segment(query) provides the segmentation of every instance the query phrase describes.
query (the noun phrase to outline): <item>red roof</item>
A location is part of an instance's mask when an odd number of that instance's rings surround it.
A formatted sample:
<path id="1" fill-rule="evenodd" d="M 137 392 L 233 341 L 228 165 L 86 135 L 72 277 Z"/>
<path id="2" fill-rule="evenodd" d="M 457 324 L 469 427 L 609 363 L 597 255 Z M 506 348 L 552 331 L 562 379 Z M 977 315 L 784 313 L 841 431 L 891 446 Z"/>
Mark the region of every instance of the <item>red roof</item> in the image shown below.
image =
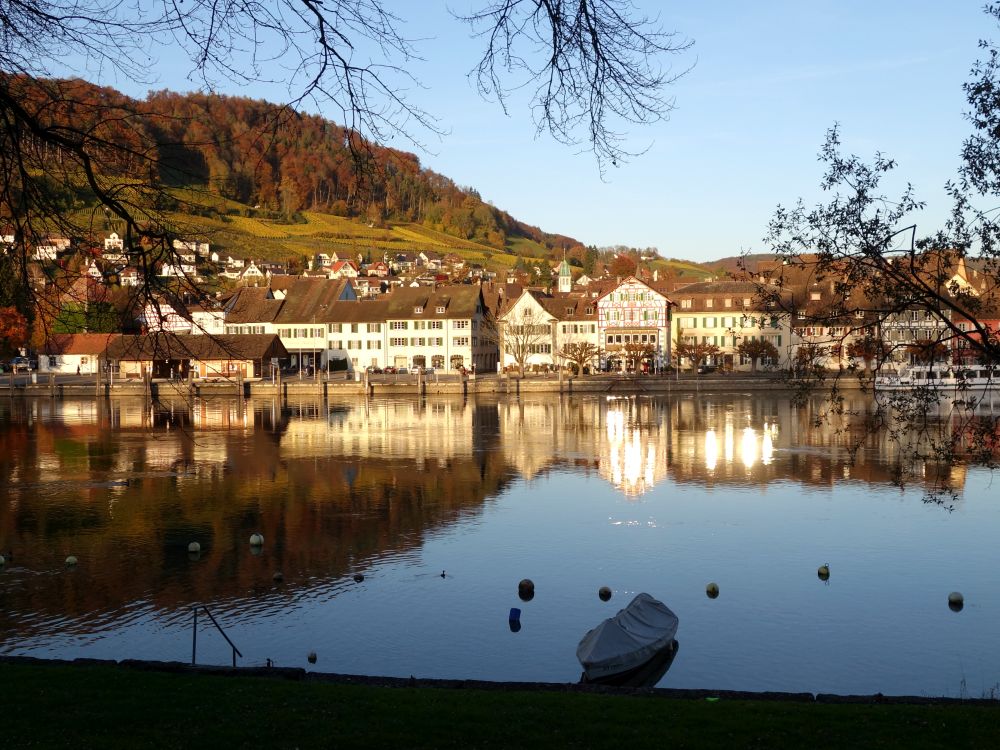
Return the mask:
<path id="1" fill-rule="evenodd" d="M 48 337 L 42 352 L 47 355 L 65 354 L 78 355 L 98 355 L 103 354 L 112 338 L 117 338 L 120 334 L 97 333 L 83 334 L 54 334 Z"/>

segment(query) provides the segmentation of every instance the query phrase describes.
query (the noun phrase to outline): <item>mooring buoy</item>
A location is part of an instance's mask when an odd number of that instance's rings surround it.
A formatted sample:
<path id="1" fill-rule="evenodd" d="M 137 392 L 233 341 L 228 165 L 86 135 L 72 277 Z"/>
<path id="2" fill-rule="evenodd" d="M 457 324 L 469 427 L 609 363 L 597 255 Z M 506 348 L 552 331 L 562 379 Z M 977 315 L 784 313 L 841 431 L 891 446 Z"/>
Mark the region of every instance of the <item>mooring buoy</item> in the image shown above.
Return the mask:
<path id="1" fill-rule="evenodd" d="M 535 591 L 535 586 L 532 580 L 527 578 L 521 580 L 518 585 L 518 595 L 521 600 L 526 602 L 533 599 Z"/>
<path id="2" fill-rule="evenodd" d="M 951 592 L 948 596 L 948 600 L 949 608 L 956 612 L 961 611 L 964 606 L 964 596 L 959 592 Z"/>
<path id="3" fill-rule="evenodd" d="M 706 594 L 709 598 L 714 599 L 718 597 L 719 593 L 719 586 L 714 582 L 710 582 L 706 587 Z"/>
<path id="4" fill-rule="evenodd" d="M 255 533 L 251 535 L 249 542 L 251 546 L 256 547 L 262 546 L 264 543 L 264 538 L 262 534 L 258 533 Z"/>
<path id="5" fill-rule="evenodd" d="M 830 572 L 828 564 L 824 564 L 819 567 L 817 571 L 817 575 L 819 579 L 824 581 L 828 580 L 830 576 Z"/>
<path id="6" fill-rule="evenodd" d="M 196 541 L 194 541 L 188 544 L 188 553 L 200 553 L 201 549 L 200 543 Z"/>
<path id="7" fill-rule="evenodd" d="M 78 560 L 76 556 L 70 555 L 65 560 L 66 566 L 72 567 L 78 565 Z"/>
<path id="8" fill-rule="evenodd" d="M 602 586 L 599 590 L 598 594 L 600 599 L 605 602 L 610 600 L 612 596 L 612 592 L 610 588 L 606 586 Z"/>
<path id="9" fill-rule="evenodd" d="M 315 664 L 317 661 L 317 655 L 315 651 L 310 651 L 308 655 L 307 654 L 307 659 L 310 664 Z"/>
<path id="10" fill-rule="evenodd" d="M 363 574 L 361 573 L 357 573 L 353 576 L 353 580 L 358 583 L 359 583 L 363 582 L 365 578 Z"/>

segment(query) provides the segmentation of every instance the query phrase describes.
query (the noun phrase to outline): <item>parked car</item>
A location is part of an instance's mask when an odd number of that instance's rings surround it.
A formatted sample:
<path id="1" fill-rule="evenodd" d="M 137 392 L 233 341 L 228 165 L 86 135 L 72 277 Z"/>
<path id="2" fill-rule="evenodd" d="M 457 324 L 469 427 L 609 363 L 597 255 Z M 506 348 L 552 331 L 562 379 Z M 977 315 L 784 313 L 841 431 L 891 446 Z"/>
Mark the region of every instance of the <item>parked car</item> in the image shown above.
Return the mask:
<path id="1" fill-rule="evenodd" d="M 23 372 L 31 372 L 31 362 L 25 357 L 14 357 L 10 363 L 11 369 L 14 373 Z"/>
<path id="2" fill-rule="evenodd" d="M 388 366 L 383 369 L 383 373 L 386 374 L 396 374 L 398 369 L 394 366 Z"/>
<path id="3" fill-rule="evenodd" d="M 368 373 L 373 374 L 382 374 L 384 370 L 380 367 L 376 366 L 370 366 L 366 368 Z"/>
<path id="4" fill-rule="evenodd" d="M 716 372 L 717 368 L 713 365 L 702 365 L 697 368 L 697 374 L 708 374 Z"/>

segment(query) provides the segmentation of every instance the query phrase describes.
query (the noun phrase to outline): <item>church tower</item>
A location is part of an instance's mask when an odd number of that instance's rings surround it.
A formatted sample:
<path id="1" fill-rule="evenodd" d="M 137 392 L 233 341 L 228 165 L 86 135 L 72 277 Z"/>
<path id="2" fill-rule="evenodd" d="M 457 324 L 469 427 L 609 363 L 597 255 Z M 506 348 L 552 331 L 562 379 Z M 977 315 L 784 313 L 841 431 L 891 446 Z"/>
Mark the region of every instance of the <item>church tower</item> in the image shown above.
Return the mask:
<path id="1" fill-rule="evenodd" d="M 558 291 L 561 293 L 569 293 L 572 289 L 572 270 L 565 257 L 559 267 L 558 280 Z"/>

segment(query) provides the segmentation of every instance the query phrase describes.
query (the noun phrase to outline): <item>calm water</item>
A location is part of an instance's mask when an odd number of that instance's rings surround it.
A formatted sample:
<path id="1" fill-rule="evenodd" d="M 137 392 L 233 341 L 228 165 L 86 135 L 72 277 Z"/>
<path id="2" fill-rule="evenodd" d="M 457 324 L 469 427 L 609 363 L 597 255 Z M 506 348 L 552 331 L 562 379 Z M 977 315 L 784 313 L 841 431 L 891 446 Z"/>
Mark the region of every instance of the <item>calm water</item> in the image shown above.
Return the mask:
<path id="1" fill-rule="evenodd" d="M 680 616 L 680 653 L 661 686 L 740 689 L 980 696 L 1000 683 L 1000 494 L 989 471 L 952 467 L 949 478 L 959 493 L 943 505 L 926 501 L 926 483 L 897 487 L 898 452 L 887 438 L 870 438 L 851 462 L 851 430 L 814 426 L 818 405 L 796 408 L 781 396 L 661 398 L 569 398 L 552 395 L 515 401 L 241 402 L 226 399 L 144 407 L 141 401 L 0 401 L 0 549 L 14 554 L 0 574 L 0 653 L 63 657 L 191 659 L 191 604 L 208 604 L 246 657 L 239 663 L 305 666 L 308 652 L 318 653 L 317 670 L 406 676 L 561 681 L 580 678 L 574 648 L 584 632 L 644 590 L 665 601 Z M 226 664 L 231 655 L 218 633 L 200 628 L 198 662 Z M 517 581 L 533 578 L 537 597 L 525 604 L 517 599 Z M 511 633 L 506 616 L 513 605 L 522 608 L 522 631 Z M 956 589 L 966 596 L 964 611 L 949 611 L 946 595 Z M 255 555 L 247 540 L 257 530 L 266 536 L 263 551 Z M 825 562 L 832 568 L 829 582 L 818 581 L 815 569 Z M 721 586 L 718 600 L 704 595 L 709 580 Z M 596 595 L 602 584 L 615 591 L 607 604 Z M 199 559 L 188 559 L 191 540 L 203 546 Z M 76 570 L 62 564 L 69 553 L 80 558 Z M 930 467 L 906 466 L 921 477 Z"/>

